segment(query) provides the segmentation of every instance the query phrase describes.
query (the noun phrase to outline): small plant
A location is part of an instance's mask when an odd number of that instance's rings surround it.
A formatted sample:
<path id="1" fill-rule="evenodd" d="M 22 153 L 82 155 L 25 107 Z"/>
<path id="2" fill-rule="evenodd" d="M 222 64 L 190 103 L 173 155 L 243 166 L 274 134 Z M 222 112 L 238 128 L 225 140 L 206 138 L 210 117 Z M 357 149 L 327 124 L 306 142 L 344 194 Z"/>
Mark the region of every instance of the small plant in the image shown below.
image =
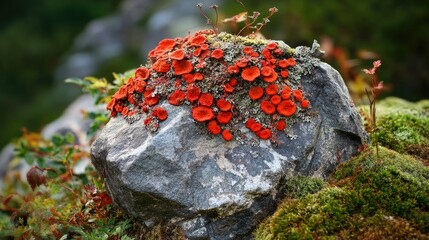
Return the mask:
<path id="1" fill-rule="evenodd" d="M 376 113 L 376 101 L 379 95 L 383 88 L 383 82 L 378 82 L 377 80 L 376 73 L 377 69 L 381 66 L 381 62 L 382 61 L 378 60 L 373 62 L 373 68 L 369 69 L 363 69 L 363 73 L 364 72 L 372 77 L 372 88 L 369 90 L 365 88 L 366 93 L 369 101 L 370 109 L 370 119 L 369 117 L 371 129 L 370 133 L 371 137 L 374 141 L 376 148 L 377 161 L 380 162 L 381 160 L 379 154 L 379 148 L 377 132 Z"/>
<path id="2" fill-rule="evenodd" d="M 278 12 L 278 9 L 275 7 L 270 8 L 267 16 L 262 19 L 262 22 L 257 23 L 258 18 L 261 14 L 260 12 L 254 11 L 252 15 L 250 15 L 244 3 L 239 0 L 235 0 L 244 8 L 244 12 L 238 14 L 230 18 L 227 18 L 221 21 L 224 23 L 228 23 L 232 21 L 235 32 L 233 33 L 236 35 L 241 35 L 244 30 L 247 30 L 247 37 L 252 38 L 256 38 L 260 34 L 260 30 L 269 22 L 269 18 L 271 18 L 274 14 Z M 217 34 L 219 33 L 219 24 L 218 26 L 219 21 L 218 6 L 213 4 L 211 7 L 215 12 L 215 20 L 214 24 L 211 20 L 203 10 L 203 4 L 199 3 L 197 6 L 201 14 L 205 17 L 207 21 L 207 25 L 211 25 L 214 32 Z M 245 26 L 241 30 L 237 31 L 237 23 L 245 21 Z M 254 31 L 250 30 L 254 28 Z"/>

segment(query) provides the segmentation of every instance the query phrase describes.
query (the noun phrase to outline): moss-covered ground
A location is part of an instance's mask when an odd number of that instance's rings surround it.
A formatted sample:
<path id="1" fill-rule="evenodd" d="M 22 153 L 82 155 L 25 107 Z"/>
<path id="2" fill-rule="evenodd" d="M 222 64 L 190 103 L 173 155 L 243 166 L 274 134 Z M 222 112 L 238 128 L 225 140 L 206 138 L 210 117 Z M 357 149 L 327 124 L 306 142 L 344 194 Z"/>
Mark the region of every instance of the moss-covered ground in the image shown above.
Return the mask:
<path id="1" fill-rule="evenodd" d="M 378 114 L 378 137 L 380 145 L 380 154 L 381 162 L 377 162 L 374 147 L 369 147 L 362 151 L 359 155 L 348 162 L 339 166 L 330 179 L 325 184 L 319 184 L 321 180 L 302 177 L 293 178 L 288 185 L 288 197 L 279 205 L 278 209 L 273 215 L 260 225 L 255 233 L 256 239 L 429 239 L 429 169 L 427 165 L 429 157 L 429 101 L 421 101 L 417 103 L 412 103 L 396 98 L 389 98 L 377 104 Z"/>

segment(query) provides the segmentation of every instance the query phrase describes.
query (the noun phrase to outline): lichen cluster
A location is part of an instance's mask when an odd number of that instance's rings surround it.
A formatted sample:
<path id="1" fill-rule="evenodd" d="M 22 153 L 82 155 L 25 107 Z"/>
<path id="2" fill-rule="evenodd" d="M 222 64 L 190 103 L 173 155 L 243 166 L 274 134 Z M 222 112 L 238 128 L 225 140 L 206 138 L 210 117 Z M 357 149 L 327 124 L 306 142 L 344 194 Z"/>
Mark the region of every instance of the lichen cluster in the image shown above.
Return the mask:
<path id="1" fill-rule="evenodd" d="M 275 141 L 277 132 L 287 132 L 287 126 L 301 116 L 310 105 L 299 82 L 291 79 L 298 79 L 290 76 L 291 70 L 298 64 L 293 55 L 293 50 L 274 41 L 252 39 L 223 33 L 217 34 L 209 30 L 204 30 L 184 38 L 164 39 L 149 54 L 148 64 L 137 69 L 134 76 L 114 94 L 107 106 L 112 118 L 119 114 L 131 121 L 135 121 L 140 115 L 145 116 L 143 122 L 147 129 L 154 132 L 159 128 L 159 123 L 169 118 L 167 110 L 158 104 L 163 100 L 167 100 L 169 104 L 175 106 L 186 105 L 190 106 L 192 118 L 197 122 L 206 126 L 209 133 L 216 135 L 220 134 L 227 141 L 245 137 L 240 126 L 244 125 L 260 139 Z"/>

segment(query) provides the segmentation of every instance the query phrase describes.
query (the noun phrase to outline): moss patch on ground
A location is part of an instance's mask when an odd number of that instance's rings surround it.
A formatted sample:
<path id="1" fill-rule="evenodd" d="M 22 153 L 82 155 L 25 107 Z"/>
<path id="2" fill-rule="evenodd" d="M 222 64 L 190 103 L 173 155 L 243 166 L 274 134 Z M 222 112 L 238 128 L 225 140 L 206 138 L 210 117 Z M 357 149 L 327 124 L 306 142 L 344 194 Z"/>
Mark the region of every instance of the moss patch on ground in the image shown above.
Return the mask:
<path id="1" fill-rule="evenodd" d="M 379 143 L 387 148 L 403 153 L 407 153 L 416 157 L 425 163 L 425 165 L 429 165 L 429 100 L 424 100 L 414 103 L 394 97 L 389 97 L 377 103 L 377 120 L 378 130 L 377 134 Z M 366 113 L 368 113 L 368 106 L 363 106 L 361 108 L 364 118 Z"/>
<path id="2" fill-rule="evenodd" d="M 256 239 L 405 239 L 429 239 L 429 168 L 425 167 L 421 162 L 413 158 L 385 148 L 380 148 L 380 155 L 382 162 L 378 164 L 373 149 L 369 148 L 347 163 L 339 167 L 326 186 L 316 193 L 312 194 L 305 194 L 301 197 L 294 198 L 290 197 L 285 199 L 274 215 L 261 224 L 256 233 Z"/>

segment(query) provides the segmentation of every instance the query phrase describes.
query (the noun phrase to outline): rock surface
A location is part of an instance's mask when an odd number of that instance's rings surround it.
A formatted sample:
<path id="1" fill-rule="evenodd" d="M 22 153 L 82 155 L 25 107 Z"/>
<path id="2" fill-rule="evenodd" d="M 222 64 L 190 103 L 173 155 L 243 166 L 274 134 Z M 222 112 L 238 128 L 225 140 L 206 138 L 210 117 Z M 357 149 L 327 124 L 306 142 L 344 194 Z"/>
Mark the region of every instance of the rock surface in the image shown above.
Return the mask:
<path id="1" fill-rule="evenodd" d="M 147 131 L 141 121 L 130 125 L 121 117 L 112 118 L 92 145 L 91 156 L 95 166 L 105 180 L 114 201 L 133 217 L 149 222 L 164 220 L 182 227 L 188 239 L 250 239 L 255 226 L 275 210 L 277 201 L 285 195 L 282 187 L 287 179 L 298 174 L 325 178 L 335 167 L 338 162 L 347 160 L 356 153 L 358 148 L 366 140 L 366 135 L 361 126 L 361 119 L 352 102 L 342 79 L 336 70 L 317 59 L 312 59 L 310 68 L 303 68 L 300 81 L 308 96 L 314 113 L 303 122 L 299 122 L 292 126 L 289 135 L 279 133 L 278 140 L 282 143 L 273 147 L 269 141 L 262 140 L 254 144 L 249 143 L 241 144 L 236 141 L 226 142 L 220 138 L 208 135 L 206 130 L 199 128 L 192 118 L 189 110 L 185 106 L 177 107 L 165 103 L 161 104 L 169 113 L 168 119 L 161 123 L 159 132 L 153 134 Z M 297 58 L 307 58 L 314 53 L 307 48 L 297 48 Z"/>

